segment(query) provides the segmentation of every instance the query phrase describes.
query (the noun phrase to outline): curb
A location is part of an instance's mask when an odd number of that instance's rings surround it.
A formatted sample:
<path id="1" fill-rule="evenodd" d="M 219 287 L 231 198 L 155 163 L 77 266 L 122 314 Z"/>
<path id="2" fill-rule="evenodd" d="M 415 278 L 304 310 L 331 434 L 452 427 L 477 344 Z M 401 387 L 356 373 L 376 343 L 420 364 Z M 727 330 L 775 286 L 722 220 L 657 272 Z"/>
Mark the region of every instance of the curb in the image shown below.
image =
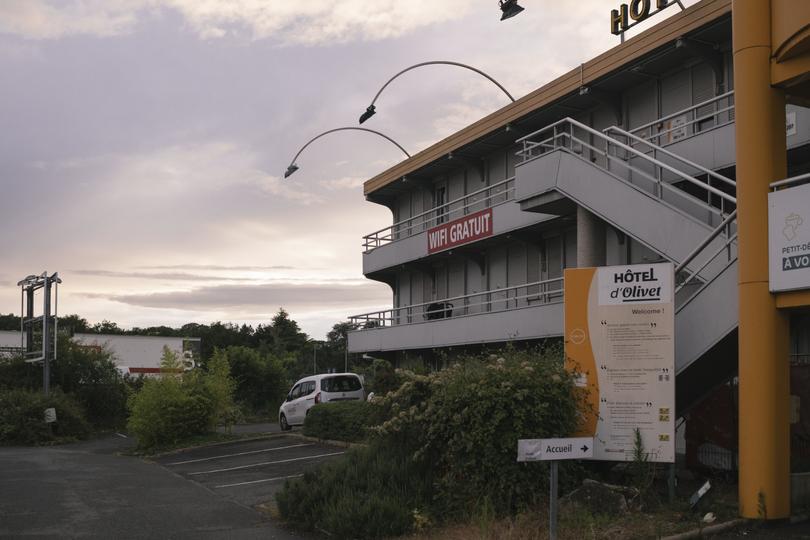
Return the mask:
<path id="1" fill-rule="evenodd" d="M 661 540 L 684 540 L 696 538 L 701 538 L 705 536 L 709 536 L 725 532 L 745 524 L 748 520 L 742 518 L 714 525 L 711 525 L 701 529 L 696 529 L 670 536 L 665 537 Z"/>
<path id="2" fill-rule="evenodd" d="M 320 438 L 307 436 L 300 433 L 291 433 L 287 432 L 285 435 L 309 442 L 329 445 L 344 448 L 363 448 L 369 445 L 362 443 L 355 443 L 337 440 L 321 439 Z"/>
<path id="3" fill-rule="evenodd" d="M 244 438 L 235 438 L 230 440 L 214 442 L 174 449 L 154 454 L 135 456 L 145 459 L 154 459 L 173 455 L 182 452 L 195 449 L 221 446 L 241 442 L 246 442 L 266 440 L 281 436 L 283 434 L 275 433 L 268 433 Z"/>

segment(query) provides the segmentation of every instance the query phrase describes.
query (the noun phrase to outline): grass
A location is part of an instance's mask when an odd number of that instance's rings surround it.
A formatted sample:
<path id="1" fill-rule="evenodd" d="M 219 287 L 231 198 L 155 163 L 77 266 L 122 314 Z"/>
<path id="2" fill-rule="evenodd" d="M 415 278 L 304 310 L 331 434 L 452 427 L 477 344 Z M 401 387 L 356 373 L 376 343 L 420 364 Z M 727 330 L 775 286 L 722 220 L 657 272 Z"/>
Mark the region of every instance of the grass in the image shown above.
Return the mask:
<path id="1" fill-rule="evenodd" d="M 692 487 L 682 485 L 679 491 L 679 501 L 672 505 L 662 504 L 650 511 L 632 511 L 620 516 L 593 515 L 581 510 L 569 510 L 560 512 L 558 526 L 558 540 L 655 539 L 709 526 L 700 520 L 708 512 L 713 512 L 717 518 L 714 525 L 737 518 L 737 486 L 712 482 L 716 485 L 696 511 L 689 509 L 687 501 Z M 541 506 L 512 518 L 494 519 L 482 514 L 472 517 L 468 522 L 429 530 L 402 538 L 401 540 L 543 540 L 548 538 L 548 506 Z"/>

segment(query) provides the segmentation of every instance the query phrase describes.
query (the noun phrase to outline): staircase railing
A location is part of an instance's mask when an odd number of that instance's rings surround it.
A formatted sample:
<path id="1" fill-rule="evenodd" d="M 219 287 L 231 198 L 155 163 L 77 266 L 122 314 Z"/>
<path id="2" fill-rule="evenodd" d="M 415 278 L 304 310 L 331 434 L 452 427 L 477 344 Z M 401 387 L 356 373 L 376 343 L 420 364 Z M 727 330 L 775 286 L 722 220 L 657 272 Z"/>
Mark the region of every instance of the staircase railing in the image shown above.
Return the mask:
<path id="1" fill-rule="evenodd" d="M 707 212 L 712 217 L 696 216 L 693 211 L 689 213 L 713 227 L 724 219 L 726 215 L 736 208 L 736 197 L 703 180 L 682 171 L 668 163 L 570 118 L 565 118 L 517 140 L 524 146 L 517 154 L 525 162 L 535 159 L 552 150 L 562 150 L 586 159 L 615 177 L 640 189 L 668 204 L 672 204 L 673 198 L 683 200 L 685 207 L 697 204 L 702 212 Z M 729 190 L 735 182 L 723 177 L 723 182 Z M 666 152 L 674 159 L 677 155 L 657 147 L 658 152 Z M 690 193 L 686 189 L 703 193 L 700 198 Z M 706 178 L 717 178 L 718 174 L 714 173 Z M 642 140 L 647 145 L 653 144 Z M 623 132 L 632 137 L 636 136 Z M 689 162 L 690 166 L 697 165 Z"/>
<path id="2" fill-rule="evenodd" d="M 687 168 L 695 170 L 706 176 L 706 185 L 714 187 L 735 198 L 734 200 L 722 198 L 720 203 L 727 202 L 728 207 L 736 207 L 736 182 L 729 178 L 666 149 L 656 145 L 645 139 L 615 126 L 610 126 L 603 131 L 606 135 L 615 138 L 624 138 L 628 144 L 642 151 L 656 161 L 667 159 L 674 161 Z M 712 191 L 706 191 L 706 205 L 715 204 Z M 722 205 L 720 209 L 726 209 Z"/>
<path id="3" fill-rule="evenodd" d="M 705 284 L 704 280 L 699 276 L 708 266 L 725 255 L 723 270 L 737 260 L 737 253 L 735 247 L 737 241 L 736 224 L 737 210 L 735 210 L 682 261 L 676 265 L 675 270 L 676 282 L 675 295 L 691 284 L 699 285 L 694 292 L 686 298 L 680 298 L 678 311 L 692 298 L 698 294 Z M 711 245 L 716 238 L 724 234 L 726 241 L 705 259 L 701 265 L 690 269 L 689 265 Z"/>
<path id="4" fill-rule="evenodd" d="M 705 101 L 657 119 L 652 122 L 635 127 L 630 132 L 635 135 L 660 146 L 671 144 L 688 138 L 707 130 L 733 123 L 734 119 L 734 91 L 729 91 Z"/>

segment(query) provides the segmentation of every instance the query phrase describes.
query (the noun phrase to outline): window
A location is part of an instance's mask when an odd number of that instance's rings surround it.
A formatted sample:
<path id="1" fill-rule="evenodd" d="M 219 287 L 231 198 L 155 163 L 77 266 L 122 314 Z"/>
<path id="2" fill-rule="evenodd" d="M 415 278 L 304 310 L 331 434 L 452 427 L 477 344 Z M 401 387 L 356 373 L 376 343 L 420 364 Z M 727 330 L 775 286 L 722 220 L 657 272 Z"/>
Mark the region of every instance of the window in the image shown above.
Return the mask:
<path id="1" fill-rule="evenodd" d="M 295 399 L 301 396 L 301 388 L 302 386 L 303 385 L 299 384 L 294 386 L 289 395 L 291 399 Z"/>
<path id="2" fill-rule="evenodd" d="M 445 205 L 447 201 L 446 186 L 442 185 L 434 187 L 434 206 L 437 210 L 436 215 L 436 223 L 439 224 L 444 223 L 447 219 L 447 207 Z"/>
<path id="3" fill-rule="evenodd" d="M 357 377 L 351 376 L 337 376 L 335 377 L 324 378 L 321 382 L 321 387 L 324 392 L 348 392 L 361 390 L 362 386 L 360 381 Z"/>

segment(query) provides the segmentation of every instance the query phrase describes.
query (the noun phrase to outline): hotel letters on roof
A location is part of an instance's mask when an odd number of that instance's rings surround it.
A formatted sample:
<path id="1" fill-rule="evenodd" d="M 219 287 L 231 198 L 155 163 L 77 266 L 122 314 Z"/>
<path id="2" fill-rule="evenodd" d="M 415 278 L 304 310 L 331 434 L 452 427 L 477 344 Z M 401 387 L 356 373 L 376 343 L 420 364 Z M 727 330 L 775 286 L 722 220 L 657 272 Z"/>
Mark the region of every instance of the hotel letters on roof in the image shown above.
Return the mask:
<path id="1" fill-rule="evenodd" d="M 428 253 L 431 254 L 487 237 L 493 235 L 492 214 L 492 207 L 440 225 L 428 230 L 427 238 L 428 244 Z"/>

